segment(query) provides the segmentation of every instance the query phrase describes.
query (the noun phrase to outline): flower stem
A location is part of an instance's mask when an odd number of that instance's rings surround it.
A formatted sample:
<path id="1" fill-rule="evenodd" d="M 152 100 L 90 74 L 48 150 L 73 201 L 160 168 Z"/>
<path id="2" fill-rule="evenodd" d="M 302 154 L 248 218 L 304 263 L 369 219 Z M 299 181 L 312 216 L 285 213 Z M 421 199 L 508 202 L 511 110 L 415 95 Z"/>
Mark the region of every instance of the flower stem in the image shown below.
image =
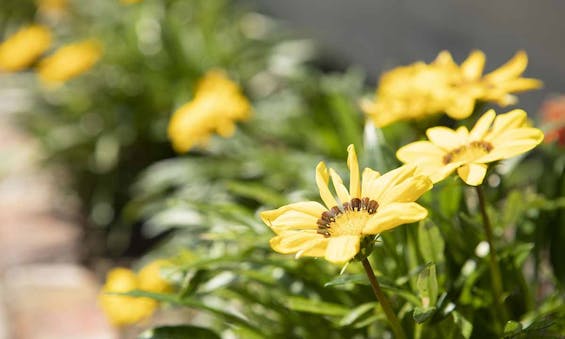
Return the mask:
<path id="1" fill-rule="evenodd" d="M 492 284 L 494 293 L 495 305 L 499 311 L 500 316 L 502 317 L 504 322 L 508 319 L 507 311 L 502 302 L 503 286 L 502 281 L 502 277 L 498 263 L 496 249 L 494 245 L 494 237 L 489 217 L 487 213 L 486 202 L 483 191 L 482 186 L 476 186 L 476 190 L 478 197 L 483 223 L 484 229 L 489 247 L 489 260 Z"/>
<path id="2" fill-rule="evenodd" d="M 388 320 L 397 339 L 405 339 L 406 336 L 394 311 L 388 299 L 384 294 L 378 282 L 368 259 L 364 258 L 361 262 L 362 262 L 364 268 L 371 284 L 373 291 L 377 299 L 380 303 L 383 310 Z"/>

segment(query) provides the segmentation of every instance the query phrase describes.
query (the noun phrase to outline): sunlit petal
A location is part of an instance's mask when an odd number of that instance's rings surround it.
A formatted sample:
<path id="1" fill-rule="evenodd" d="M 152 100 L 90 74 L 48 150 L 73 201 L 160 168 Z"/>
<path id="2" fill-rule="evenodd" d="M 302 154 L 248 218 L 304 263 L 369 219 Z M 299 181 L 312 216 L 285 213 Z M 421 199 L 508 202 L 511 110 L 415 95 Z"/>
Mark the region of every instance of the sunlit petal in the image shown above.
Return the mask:
<path id="1" fill-rule="evenodd" d="M 352 235 L 342 236 L 334 237 L 329 239 L 325 255 L 326 260 L 338 264 L 347 262 L 353 258 L 359 251 L 360 245 L 360 236 Z"/>
<path id="2" fill-rule="evenodd" d="M 321 198 L 328 208 L 328 209 L 338 205 L 334 197 L 330 191 L 328 186 L 329 180 L 329 175 L 325 163 L 321 162 L 316 166 L 316 181 L 320 194 Z"/>
<path id="3" fill-rule="evenodd" d="M 352 198 L 360 198 L 361 191 L 360 182 L 360 177 L 358 161 L 354 145 L 349 145 L 347 150 L 348 154 L 347 165 L 350 171 L 350 193 Z"/>
<path id="4" fill-rule="evenodd" d="M 379 210 L 367 223 L 363 230 L 363 234 L 378 234 L 396 227 L 403 224 L 415 222 L 426 218 L 428 214 L 427 210 L 415 202 L 396 202 L 387 205 L 379 209 Z"/>
<path id="5" fill-rule="evenodd" d="M 486 174 L 487 165 L 483 164 L 469 163 L 471 164 L 465 164 L 457 169 L 458 174 L 465 183 L 472 186 L 476 186 L 480 185 L 483 181 Z"/>

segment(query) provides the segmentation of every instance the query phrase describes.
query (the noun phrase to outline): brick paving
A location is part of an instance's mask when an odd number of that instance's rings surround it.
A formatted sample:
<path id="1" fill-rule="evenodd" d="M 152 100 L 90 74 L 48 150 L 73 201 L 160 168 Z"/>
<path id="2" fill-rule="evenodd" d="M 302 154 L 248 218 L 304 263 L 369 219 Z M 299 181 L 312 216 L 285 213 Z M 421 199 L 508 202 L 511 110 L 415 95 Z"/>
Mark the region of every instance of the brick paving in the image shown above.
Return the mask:
<path id="1" fill-rule="evenodd" d="M 0 304 L 0 339 L 112 339 L 118 337 L 115 330 L 110 327 L 96 304 L 96 298 L 100 285 L 93 274 L 77 264 L 79 240 L 79 229 L 68 220 L 64 220 L 54 212 L 63 204 L 67 207 L 68 199 L 55 189 L 57 180 L 38 166 L 38 146 L 14 126 L 12 111 L 18 107 L 18 100 L 12 94 L 18 91 L 4 85 L 0 75 Z"/>

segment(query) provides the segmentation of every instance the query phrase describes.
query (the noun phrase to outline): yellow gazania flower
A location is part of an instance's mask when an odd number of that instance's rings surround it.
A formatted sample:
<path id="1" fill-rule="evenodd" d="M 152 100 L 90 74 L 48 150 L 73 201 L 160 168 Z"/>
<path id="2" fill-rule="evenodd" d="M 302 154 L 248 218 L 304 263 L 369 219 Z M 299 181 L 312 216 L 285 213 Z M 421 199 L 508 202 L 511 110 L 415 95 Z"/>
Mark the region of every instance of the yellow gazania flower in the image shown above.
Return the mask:
<path id="1" fill-rule="evenodd" d="M 350 183 L 349 190 L 345 187 L 340 176 L 332 169 L 328 170 L 323 162 L 319 163 L 316 169 L 316 180 L 322 199 L 326 206 L 313 201 L 295 203 L 261 213 L 261 218 L 277 235 L 269 241 L 271 246 L 275 251 L 283 254 L 296 253 L 296 257 L 304 256 L 323 257 L 332 263 L 344 263 L 350 261 L 360 250 L 360 243 L 365 237 L 379 234 L 403 224 L 423 220 L 427 215 L 427 210 L 414 201 L 433 186 L 430 179 L 422 175 L 415 175 L 416 168 L 412 166 L 403 166 L 381 176 L 380 173 L 368 168 L 364 169 L 361 180 L 355 148 L 351 144 L 348 148 L 348 158 L 347 162 L 350 172 Z M 331 193 L 328 185 L 331 177 L 337 198 Z"/>
<path id="2" fill-rule="evenodd" d="M 479 51 L 473 51 L 461 65 L 456 65 L 448 51 L 442 51 L 433 63 L 427 64 L 420 62 L 407 66 L 396 68 L 382 75 L 374 100 L 364 100 L 361 104 L 362 108 L 378 127 L 383 127 L 391 123 L 401 120 L 421 119 L 427 116 L 444 112 L 453 119 L 464 119 L 471 115 L 477 101 L 495 102 L 502 106 L 514 103 L 516 99 L 512 93 L 538 88 L 543 84 L 538 80 L 520 77 L 527 65 L 527 55 L 523 52 L 519 52 L 509 61 L 498 69 L 486 75 L 482 74 L 485 62 L 485 54 Z"/>
<path id="3" fill-rule="evenodd" d="M 456 131 L 446 127 L 433 127 L 426 131 L 429 141 L 418 141 L 407 145 L 399 149 L 396 154 L 399 160 L 405 163 L 417 166 L 422 174 L 427 175 L 435 182 L 441 181 L 456 170 L 459 176 L 469 185 L 476 186 L 482 183 L 486 173 L 488 163 L 512 157 L 532 149 L 542 141 L 544 136 L 542 130 L 527 126 L 527 115 L 525 111 L 517 109 L 497 116 L 494 110 L 487 111 L 477 122 L 470 132 L 466 127 L 459 127 Z"/>
<path id="4" fill-rule="evenodd" d="M 167 280 L 163 279 L 161 273 L 161 269 L 165 267 L 170 266 L 170 262 L 166 260 L 160 259 L 162 260 L 156 260 L 143 267 L 138 273 L 138 281 L 139 289 L 141 290 L 158 293 L 163 293 L 171 290 L 171 286 Z"/>
<path id="5" fill-rule="evenodd" d="M 102 52 L 101 46 L 97 41 L 88 40 L 67 45 L 60 48 L 52 55 L 42 60 L 38 67 L 38 74 L 41 80 L 49 84 L 56 84 L 64 82 L 73 78 L 89 70 L 100 59 Z"/>
<path id="6" fill-rule="evenodd" d="M 66 12 L 68 7 L 68 0 L 37 0 L 37 5 L 39 12 L 47 14 L 53 14 L 57 15 L 62 14 Z"/>
<path id="7" fill-rule="evenodd" d="M 0 72 L 14 72 L 19 71 L 28 67 L 40 56 L 48 49 L 51 44 L 52 37 L 49 29 L 43 26 L 37 25 L 32 25 L 21 29 L 16 33 L 10 37 L 0 45 Z"/>
<path id="8" fill-rule="evenodd" d="M 151 316 L 159 304 L 154 300 L 149 298 L 114 295 L 108 293 L 122 293 L 131 291 L 139 288 L 138 279 L 135 273 L 128 269 L 124 268 L 115 268 L 108 273 L 106 282 L 101 291 L 98 298 L 99 304 L 110 322 L 114 325 L 121 326 L 133 324 L 141 321 Z"/>
<path id="9" fill-rule="evenodd" d="M 199 81 L 193 100 L 178 108 L 171 117 L 168 128 L 168 134 L 174 148 L 179 153 L 186 152 L 196 145 L 204 145 L 211 135 L 216 133 L 223 137 L 230 137 L 235 131 L 235 122 L 248 119 L 251 112 L 250 103 L 242 93 L 238 85 L 230 80 L 222 71 L 214 70 L 209 72 Z"/>

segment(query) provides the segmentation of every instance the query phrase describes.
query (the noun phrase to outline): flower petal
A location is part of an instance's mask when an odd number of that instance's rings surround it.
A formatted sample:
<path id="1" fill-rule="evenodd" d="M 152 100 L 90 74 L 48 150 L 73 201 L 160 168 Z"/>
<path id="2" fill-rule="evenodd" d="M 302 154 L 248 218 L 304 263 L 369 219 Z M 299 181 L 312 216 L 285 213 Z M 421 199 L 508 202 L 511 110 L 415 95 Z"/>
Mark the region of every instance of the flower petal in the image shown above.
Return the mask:
<path id="1" fill-rule="evenodd" d="M 328 243 L 325 255 L 325 259 L 333 263 L 345 263 L 352 259 L 359 251 L 360 247 L 360 237 L 356 235 L 344 235 L 346 236 L 330 237 Z"/>
<path id="2" fill-rule="evenodd" d="M 348 153 L 347 165 L 350 171 L 350 193 L 353 198 L 360 198 L 361 191 L 359 173 L 359 168 L 358 161 L 354 145 L 350 144 L 347 149 Z"/>
<path id="3" fill-rule="evenodd" d="M 490 109 L 484 114 L 478 120 L 473 128 L 470 133 L 470 140 L 481 140 L 485 135 L 488 131 L 496 116 L 495 110 Z"/>
<path id="4" fill-rule="evenodd" d="M 510 158 L 528 151 L 539 145 L 545 136 L 541 130 L 534 128 L 516 128 L 508 131 L 502 134 L 496 139 L 492 141 L 493 149 L 490 153 L 476 160 L 475 162 L 482 163 L 486 163 L 502 159 Z"/>
<path id="5" fill-rule="evenodd" d="M 491 141 L 499 137 L 499 135 L 504 133 L 511 129 L 522 127 L 526 123 L 527 119 L 527 114 L 524 110 L 516 109 L 509 112 L 503 114 L 499 114 L 495 119 L 492 125 L 492 129 L 485 137 L 485 141 Z"/>
<path id="6" fill-rule="evenodd" d="M 527 54 L 523 51 L 519 51 L 505 64 L 489 74 L 485 75 L 484 80 L 488 82 L 495 83 L 501 82 L 507 80 L 520 76 L 525 70 L 527 66 L 528 60 Z"/>
<path id="7" fill-rule="evenodd" d="M 406 223 L 410 223 L 424 219 L 428 214 L 427 210 L 415 202 L 395 202 L 379 208 L 377 211 L 367 223 L 362 232 L 364 234 L 378 234 Z"/>
<path id="8" fill-rule="evenodd" d="M 469 93 L 459 93 L 452 98 L 449 105 L 445 109 L 445 113 L 451 118 L 459 120 L 464 119 L 470 116 L 473 112 L 477 98 L 473 95 L 469 95 Z"/>
<path id="9" fill-rule="evenodd" d="M 466 184 L 473 186 L 479 186 L 483 181 L 486 174 L 487 165 L 483 164 L 471 163 L 470 164 L 466 164 L 458 168 L 458 174 Z"/>
<path id="10" fill-rule="evenodd" d="M 332 182 L 337 194 L 339 199 L 340 199 L 342 204 L 351 200 L 349 193 L 346 188 L 343 184 L 343 182 L 340 176 L 332 169 L 330 169 L 330 175 L 332 179 Z"/>
<path id="11" fill-rule="evenodd" d="M 316 166 L 316 181 L 318 188 L 320 192 L 320 196 L 323 201 L 330 210 L 333 207 L 338 205 L 334 197 L 330 191 L 328 185 L 329 179 L 329 175 L 325 163 L 321 162 Z"/>
<path id="12" fill-rule="evenodd" d="M 434 61 L 433 64 L 440 66 L 451 68 L 456 68 L 458 67 L 456 63 L 454 61 L 449 51 L 443 51 L 440 52 Z"/>
<path id="13" fill-rule="evenodd" d="M 380 203 L 381 197 L 384 197 L 391 188 L 413 175 L 416 170 L 416 167 L 411 165 L 404 165 L 381 176 L 369 184 L 367 188 L 367 196 L 371 199 L 375 200 Z"/>
<path id="14" fill-rule="evenodd" d="M 369 188 L 373 181 L 380 177 L 380 173 L 369 168 L 365 168 L 362 175 L 362 195 L 363 197 L 367 197 L 369 196 L 368 192 L 368 188 Z"/>
<path id="15" fill-rule="evenodd" d="M 274 210 L 264 211 L 259 214 L 263 222 L 268 226 L 272 228 L 275 233 L 279 233 L 286 230 L 295 229 L 316 229 L 317 225 L 316 222 L 323 212 L 327 210 L 324 206 L 316 202 L 310 201 L 290 204 Z"/>
<path id="16" fill-rule="evenodd" d="M 465 144 L 466 140 L 463 138 L 455 131 L 446 127 L 441 126 L 437 127 L 430 128 L 425 132 L 431 142 L 441 148 L 448 151 L 452 149 L 457 148 Z"/>
<path id="17" fill-rule="evenodd" d="M 418 163 L 430 161 L 432 159 L 436 160 L 441 159 L 445 156 L 446 152 L 437 146 L 432 143 L 428 141 L 416 141 L 400 148 L 396 153 L 397 158 L 404 163 L 412 164 L 417 166 Z"/>
<path id="18" fill-rule="evenodd" d="M 382 206 L 387 205 L 393 202 L 412 202 L 416 200 L 423 194 L 432 188 L 433 186 L 432 182 L 428 176 L 423 175 L 420 175 L 409 178 L 403 182 L 391 189 L 378 203 Z"/>
<path id="19" fill-rule="evenodd" d="M 461 71 L 465 79 L 470 80 L 478 80 L 482 75 L 485 63 L 486 57 L 485 59 L 485 54 L 481 51 L 476 50 L 471 52 L 467 59 L 461 64 Z"/>
<path id="20" fill-rule="evenodd" d="M 296 253 L 301 251 L 304 253 L 323 242 L 326 238 L 319 234 L 315 233 L 315 231 L 311 232 L 301 231 L 286 231 L 270 239 L 270 247 L 277 252 L 284 254 Z"/>

